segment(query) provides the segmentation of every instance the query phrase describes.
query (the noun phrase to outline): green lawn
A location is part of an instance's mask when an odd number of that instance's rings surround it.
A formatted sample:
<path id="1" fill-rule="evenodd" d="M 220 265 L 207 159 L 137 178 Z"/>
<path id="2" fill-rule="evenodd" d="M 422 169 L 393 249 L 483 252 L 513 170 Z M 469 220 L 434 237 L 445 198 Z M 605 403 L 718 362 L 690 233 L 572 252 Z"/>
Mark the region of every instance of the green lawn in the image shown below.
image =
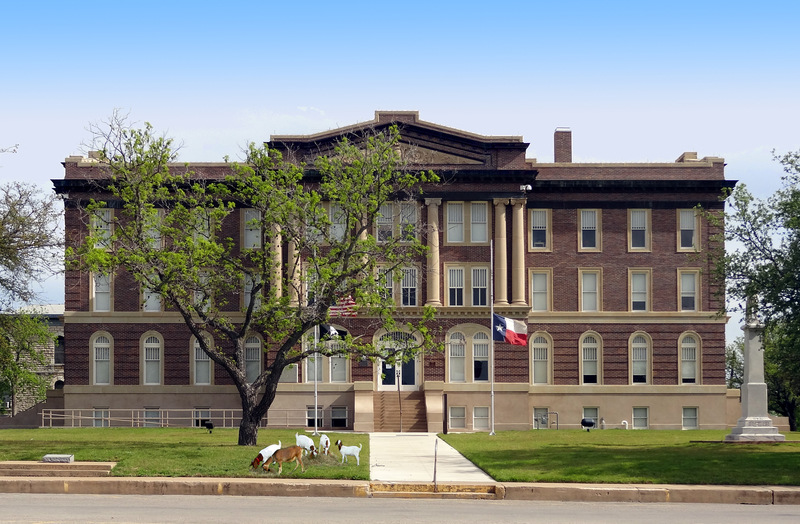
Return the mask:
<path id="1" fill-rule="evenodd" d="M 118 462 L 111 474 L 119 476 L 214 477 L 275 477 L 277 465 L 272 467 L 272 473 L 250 471 L 250 463 L 261 449 L 280 440 L 283 447 L 295 444 L 295 430 L 259 430 L 259 446 L 237 446 L 238 429 L 216 429 L 210 434 L 203 428 L 47 428 L 27 430 L 0 430 L 0 460 L 41 460 L 45 454 L 72 454 L 76 461 L 107 461 Z M 354 460 L 342 465 L 336 457 L 303 458 L 307 471 L 302 474 L 299 468 L 293 473 L 294 463 L 284 465 L 282 478 L 369 479 L 369 439 L 367 434 L 341 434 L 326 432 L 333 445 L 339 437 L 348 445 L 363 443 L 364 447 L 361 457 L 362 466 L 356 466 Z"/>
<path id="2" fill-rule="evenodd" d="M 580 430 L 501 431 L 493 436 L 483 433 L 442 435 L 443 439 L 498 481 L 681 484 L 800 485 L 800 442 L 765 444 L 725 444 L 721 442 L 728 431 L 655 431 L 595 430 L 588 432 Z M 786 434 L 787 440 L 800 440 L 800 433 Z"/>

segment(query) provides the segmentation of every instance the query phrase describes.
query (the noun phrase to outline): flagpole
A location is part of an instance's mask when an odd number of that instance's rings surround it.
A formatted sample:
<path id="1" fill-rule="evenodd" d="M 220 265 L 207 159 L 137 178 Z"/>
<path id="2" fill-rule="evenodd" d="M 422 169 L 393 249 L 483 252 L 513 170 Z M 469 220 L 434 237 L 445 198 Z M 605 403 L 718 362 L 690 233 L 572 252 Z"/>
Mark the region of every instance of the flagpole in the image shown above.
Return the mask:
<path id="1" fill-rule="evenodd" d="M 318 435 L 318 388 L 317 386 L 318 378 L 317 374 L 318 370 L 318 355 L 319 333 L 319 325 L 315 325 L 314 332 L 314 381 L 314 430 L 313 434 L 314 436 Z"/>
<path id="2" fill-rule="evenodd" d="M 490 350 L 490 377 L 491 419 L 491 430 L 489 436 L 495 436 L 495 412 L 494 379 L 494 337 L 493 333 L 494 317 L 494 277 L 493 273 L 494 267 L 493 258 L 493 238 L 490 242 L 490 339 L 491 343 Z"/>

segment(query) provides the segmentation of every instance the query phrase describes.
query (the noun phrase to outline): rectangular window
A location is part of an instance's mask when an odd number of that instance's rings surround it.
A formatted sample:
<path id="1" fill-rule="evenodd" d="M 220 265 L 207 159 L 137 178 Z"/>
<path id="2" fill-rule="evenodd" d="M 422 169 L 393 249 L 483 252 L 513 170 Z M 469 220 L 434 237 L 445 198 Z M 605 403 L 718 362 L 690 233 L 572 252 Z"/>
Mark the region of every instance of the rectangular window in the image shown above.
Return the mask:
<path id="1" fill-rule="evenodd" d="M 464 268 L 450 268 L 448 271 L 449 306 L 464 306 Z"/>
<path id="2" fill-rule="evenodd" d="M 691 251 L 695 249 L 697 245 L 697 217 L 694 209 L 682 209 L 678 211 L 678 220 L 679 224 L 678 231 L 678 241 L 679 251 Z"/>
<path id="3" fill-rule="evenodd" d="M 93 408 L 93 427 L 110 427 L 110 410 L 107 408 Z"/>
<path id="4" fill-rule="evenodd" d="M 598 210 L 579 210 L 580 223 L 579 227 L 580 241 L 579 245 L 581 250 L 595 251 L 600 249 L 600 223 Z"/>
<path id="5" fill-rule="evenodd" d="M 283 369 L 280 376 L 279 381 L 281 383 L 298 383 L 298 366 L 295 364 L 290 364 Z"/>
<path id="6" fill-rule="evenodd" d="M 211 385 L 211 361 L 209 356 L 205 353 L 197 342 L 195 342 L 194 353 L 194 362 L 195 366 L 194 381 L 194 385 Z"/>
<path id="7" fill-rule="evenodd" d="M 256 209 L 243 209 L 242 212 L 243 216 L 244 228 L 243 248 L 248 249 L 256 249 L 260 248 L 262 243 L 261 226 L 261 211 Z"/>
<path id="8" fill-rule="evenodd" d="M 260 338 L 254 337 L 248 337 L 245 342 L 245 352 L 246 374 L 247 382 L 252 383 L 257 379 L 261 372 L 261 357 L 262 351 Z"/>
<path id="9" fill-rule="evenodd" d="M 649 310 L 649 287 L 650 275 L 649 271 L 631 271 L 630 278 L 630 288 L 631 292 L 630 299 L 630 305 L 631 311 L 645 312 Z"/>
<path id="10" fill-rule="evenodd" d="M 347 382 L 348 360 L 345 356 L 332 356 L 330 359 L 330 364 L 331 368 L 330 373 L 330 382 L 341 383 Z"/>
<path id="11" fill-rule="evenodd" d="M 447 242 L 457 243 L 464 242 L 464 220 L 463 203 L 448 203 L 446 207 L 447 211 Z"/>
<path id="12" fill-rule="evenodd" d="M 691 429 L 698 429 L 698 407 L 682 407 L 682 429 L 686 430 Z"/>
<path id="13" fill-rule="evenodd" d="M 640 384 L 647 383 L 648 369 L 648 361 L 649 345 L 647 340 L 643 335 L 638 335 L 632 340 L 631 355 L 632 379 L 633 384 Z"/>
<path id="14" fill-rule="evenodd" d="M 580 270 L 581 302 L 581 311 L 588 312 L 599 311 L 601 302 L 600 285 L 600 270 Z"/>
<path id="15" fill-rule="evenodd" d="M 107 208 L 102 209 L 98 209 L 93 212 L 91 223 L 95 237 L 96 235 L 96 247 L 102 249 L 107 249 L 111 247 L 112 225 L 112 210 Z"/>
<path id="16" fill-rule="evenodd" d="M 415 203 L 400 203 L 400 210 L 399 225 L 402 239 L 405 240 L 410 241 L 417 237 L 417 208 Z"/>
<path id="17" fill-rule="evenodd" d="M 583 357 L 583 384 L 598 384 L 598 349 L 596 345 L 589 345 L 585 343 L 582 349 Z"/>
<path id="18" fill-rule="evenodd" d="M 142 307 L 144 312 L 161 312 L 161 296 L 159 293 L 145 289 L 143 292 L 143 303 Z"/>
<path id="19" fill-rule="evenodd" d="M 489 348 L 488 335 L 485 343 L 482 339 L 478 340 L 477 335 L 473 339 L 473 381 L 477 382 L 488 381 L 489 379 Z"/>
<path id="20" fill-rule="evenodd" d="M 305 360 L 306 364 L 305 382 L 312 383 L 316 381 L 318 383 L 323 381 L 324 357 L 318 354 L 314 356 L 309 357 Z"/>
<path id="21" fill-rule="evenodd" d="M 488 268 L 472 268 L 472 306 L 488 306 Z"/>
<path id="22" fill-rule="evenodd" d="M 534 407 L 533 411 L 534 429 L 549 429 L 549 408 L 545 407 Z"/>
<path id="23" fill-rule="evenodd" d="M 210 412 L 210 408 L 194 408 L 193 413 L 194 423 L 195 427 L 203 427 L 205 423 L 211 420 Z"/>
<path id="24" fill-rule="evenodd" d="M 679 271 L 680 285 L 680 311 L 697 311 L 697 281 L 699 277 L 699 272 L 695 270 L 690 271 Z"/>
<path id="25" fill-rule="evenodd" d="M 346 428 L 348 425 L 348 416 L 347 411 L 348 411 L 346 406 L 331 406 L 331 428 Z"/>
<path id="26" fill-rule="evenodd" d="M 463 340 L 464 339 L 455 341 L 451 337 L 449 353 L 449 358 L 450 372 L 449 374 L 450 382 L 465 382 L 466 380 L 465 367 L 466 357 L 466 349 Z"/>
<path id="27" fill-rule="evenodd" d="M 634 407 L 632 415 L 633 423 L 633 429 L 647 429 L 649 425 L 648 420 L 648 413 L 649 409 L 646 407 Z"/>
<path id="28" fill-rule="evenodd" d="M 252 293 L 254 288 L 256 284 L 256 281 L 252 275 L 246 274 L 244 276 L 243 303 L 243 310 L 248 308 L 253 297 Z M 261 295 L 260 291 L 256 294 L 253 306 L 254 310 L 261 306 Z"/>
<path id="29" fill-rule="evenodd" d="M 646 250 L 650 248 L 649 231 L 649 227 L 650 215 L 649 210 L 642 209 L 629 210 L 629 222 L 630 226 L 629 235 L 629 249 L 634 250 Z"/>
<path id="30" fill-rule="evenodd" d="M 100 336 L 95 340 L 94 347 L 94 384 L 99 385 L 106 385 L 110 384 L 110 373 L 111 369 L 110 352 L 110 342 L 106 336 Z"/>
<path id="31" fill-rule="evenodd" d="M 383 268 L 379 268 L 378 271 L 379 286 L 383 286 L 381 292 L 384 299 L 391 300 L 394 296 L 394 291 L 393 293 L 394 285 L 393 274 L 391 270 L 387 270 Z"/>
<path id="32" fill-rule="evenodd" d="M 583 418 L 585 419 L 592 420 L 595 424 L 596 428 L 599 420 L 599 408 L 595 407 L 583 407 Z"/>
<path id="33" fill-rule="evenodd" d="M 488 430 L 490 422 L 489 415 L 489 407 L 485 406 L 477 406 L 473 408 L 473 430 Z"/>
<path id="34" fill-rule="evenodd" d="M 111 275 L 94 274 L 93 283 L 94 287 L 93 300 L 93 311 L 98 312 L 111 312 Z"/>
<path id="35" fill-rule="evenodd" d="M 694 338 L 690 336 L 685 336 L 681 343 L 681 383 L 688 384 L 693 384 L 697 382 L 697 344 Z"/>
<path id="36" fill-rule="evenodd" d="M 401 283 L 402 299 L 402 306 L 417 306 L 417 268 L 403 268 L 403 278 Z"/>
<path id="37" fill-rule="evenodd" d="M 451 406 L 449 409 L 449 427 L 453 429 L 466 429 L 466 408 L 464 407 Z"/>
<path id="38" fill-rule="evenodd" d="M 321 406 L 316 406 L 316 414 L 314 406 L 307 406 L 307 426 L 310 427 L 323 427 L 323 411 Z M 315 415 L 316 417 L 316 426 L 315 425 Z"/>
<path id="39" fill-rule="evenodd" d="M 550 271 L 538 271 L 534 270 L 531 274 L 531 307 L 532 311 L 542 312 L 550 310 L 550 306 L 549 291 Z"/>
<path id="40" fill-rule="evenodd" d="M 385 203 L 380 206 L 380 210 L 377 219 L 377 242 L 387 242 L 392 240 L 393 236 L 394 223 L 393 214 L 393 203 Z"/>
<path id="41" fill-rule="evenodd" d="M 488 207 L 486 202 L 472 202 L 471 207 L 470 238 L 471 243 L 484 243 L 488 241 Z"/>
<path id="42" fill-rule="evenodd" d="M 161 427 L 161 413 L 158 407 L 155 408 L 145 408 L 144 413 L 144 420 L 143 427 Z"/>
<path id="43" fill-rule="evenodd" d="M 531 223 L 531 248 L 535 250 L 546 250 L 550 249 L 550 231 L 548 226 L 549 220 L 549 210 L 543 209 L 535 209 L 531 211 L 530 217 Z"/>

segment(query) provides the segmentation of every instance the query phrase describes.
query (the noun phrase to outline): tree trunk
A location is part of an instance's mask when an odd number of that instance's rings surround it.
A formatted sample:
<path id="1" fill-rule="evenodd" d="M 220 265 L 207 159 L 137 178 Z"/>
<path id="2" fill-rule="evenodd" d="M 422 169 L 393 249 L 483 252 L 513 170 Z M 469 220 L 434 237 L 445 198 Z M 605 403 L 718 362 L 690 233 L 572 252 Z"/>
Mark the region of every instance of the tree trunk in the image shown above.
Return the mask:
<path id="1" fill-rule="evenodd" d="M 252 417 L 243 415 L 242 419 L 240 423 L 239 430 L 238 445 L 243 446 L 256 446 L 258 438 L 258 421 L 253 420 Z"/>

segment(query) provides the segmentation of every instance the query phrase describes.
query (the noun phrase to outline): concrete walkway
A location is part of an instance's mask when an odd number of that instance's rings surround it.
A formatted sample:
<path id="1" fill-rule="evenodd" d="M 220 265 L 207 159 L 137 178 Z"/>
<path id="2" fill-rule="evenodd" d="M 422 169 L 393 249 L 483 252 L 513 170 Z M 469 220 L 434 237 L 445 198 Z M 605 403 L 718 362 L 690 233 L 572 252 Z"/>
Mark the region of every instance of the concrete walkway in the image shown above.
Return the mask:
<path id="1" fill-rule="evenodd" d="M 373 481 L 396 482 L 468 482 L 494 483 L 494 480 L 433 433 L 370 433 L 370 477 Z"/>

